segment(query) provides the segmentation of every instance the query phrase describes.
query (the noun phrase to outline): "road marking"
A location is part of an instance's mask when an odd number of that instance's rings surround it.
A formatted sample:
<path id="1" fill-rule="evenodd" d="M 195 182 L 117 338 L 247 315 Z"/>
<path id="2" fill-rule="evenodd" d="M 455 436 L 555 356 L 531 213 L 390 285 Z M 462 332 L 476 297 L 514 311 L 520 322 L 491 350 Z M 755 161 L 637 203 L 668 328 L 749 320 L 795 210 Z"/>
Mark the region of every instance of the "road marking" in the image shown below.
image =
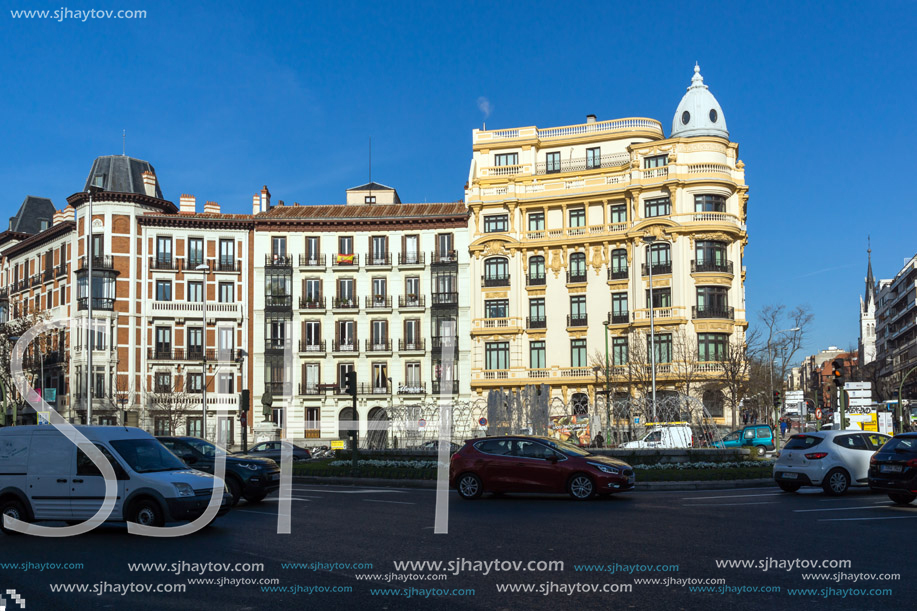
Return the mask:
<path id="1" fill-rule="evenodd" d="M 776 504 L 776 501 L 771 501 L 769 502 L 758 502 L 736 503 L 725 503 L 703 504 L 682 504 L 683 507 L 707 507 L 728 506 L 751 505 L 772 504 Z"/>
<path id="2" fill-rule="evenodd" d="M 732 498 L 760 497 L 763 496 L 780 496 L 786 494 L 782 492 L 776 492 L 774 493 L 753 494 L 745 495 L 724 495 L 720 496 L 698 497 L 683 497 L 682 500 L 700 500 L 709 499 Z"/>
<path id="3" fill-rule="evenodd" d="M 893 503 L 887 502 L 883 505 L 858 506 L 854 507 L 831 508 L 819 509 L 798 509 L 792 511 L 801 513 L 804 512 L 815 512 L 838 511 L 842 511 L 864 509 L 876 509 L 881 508 L 884 506 L 890 505 Z"/>
<path id="4" fill-rule="evenodd" d="M 275 516 L 278 514 L 275 512 L 266 512 L 250 510 L 238 509 L 232 511 L 237 512 L 242 512 L 259 514 Z"/>
<path id="5" fill-rule="evenodd" d="M 387 489 L 370 489 L 348 490 L 325 490 L 305 489 L 301 489 L 301 491 L 308 492 L 318 492 L 338 494 L 361 494 L 384 493 L 404 494 L 406 491 Z"/>
<path id="6" fill-rule="evenodd" d="M 293 500 L 301 501 L 306 502 L 311 502 L 311 498 L 323 498 L 321 497 L 311 497 L 307 498 L 293 497 L 289 497 Z M 280 502 L 280 499 L 274 498 L 269 499 L 263 499 L 262 503 L 263 502 Z"/>
<path id="7" fill-rule="evenodd" d="M 408 504 L 412 505 L 417 504 L 412 502 L 390 501 L 386 500 L 368 499 L 363 499 L 365 503 L 366 502 L 388 503 L 395 504 Z"/>
<path id="8" fill-rule="evenodd" d="M 862 518 L 848 518 L 826 519 L 820 519 L 817 521 L 856 521 L 879 520 L 902 519 L 917 518 L 917 515 L 910 515 L 908 516 L 898 516 L 884 517 Z"/>

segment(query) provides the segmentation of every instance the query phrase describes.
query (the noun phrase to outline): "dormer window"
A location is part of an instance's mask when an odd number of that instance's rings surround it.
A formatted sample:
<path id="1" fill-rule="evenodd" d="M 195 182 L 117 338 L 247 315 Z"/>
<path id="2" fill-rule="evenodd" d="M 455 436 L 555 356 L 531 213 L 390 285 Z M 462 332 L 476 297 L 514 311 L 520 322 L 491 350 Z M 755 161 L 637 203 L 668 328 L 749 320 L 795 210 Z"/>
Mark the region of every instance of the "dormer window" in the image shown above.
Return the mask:
<path id="1" fill-rule="evenodd" d="M 366 205 L 367 204 L 375 204 L 376 202 L 376 196 L 365 196 L 364 200 Z"/>
<path id="2" fill-rule="evenodd" d="M 92 186 L 99 187 L 100 189 L 103 185 L 104 181 L 104 175 L 97 175 L 93 178 L 92 182 Z"/>
<path id="3" fill-rule="evenodd" d="M 668 162 L 667 155 L 657 155 L 655 156 L 644 157 L 644 169 L 660 167 L 666 166 Z"/>
<path id="4" fill-rule="evenodd" d="M 50 222 L 46 219 L 40 219 L 39 222 L 39 231 L 43 231 L 49 228 L 50 224 Z"/>

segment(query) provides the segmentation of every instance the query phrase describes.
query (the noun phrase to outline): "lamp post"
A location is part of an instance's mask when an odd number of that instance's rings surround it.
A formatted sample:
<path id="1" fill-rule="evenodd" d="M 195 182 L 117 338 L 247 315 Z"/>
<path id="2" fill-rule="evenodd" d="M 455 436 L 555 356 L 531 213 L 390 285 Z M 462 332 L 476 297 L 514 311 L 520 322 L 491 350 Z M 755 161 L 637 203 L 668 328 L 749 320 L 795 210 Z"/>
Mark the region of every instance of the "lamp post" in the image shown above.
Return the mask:
<path id="1" fill-rule="evenodd" d="M 605 341 L 605 377 L 606 415 L 606 433 L 611 433 L 610 432 L 610 376 L 609 359 L 608 328 L 611 322 L 610 318 L 603 321 Z M 608 440 L 607 434 L 606 435 L 606 444 Z"/>
<path id="2" fill-rule="evenodd" d="M 209 266 L 203 263 L 194 268 L 202 272 L 202 338 L 202 428 L 203 438 L 207 440 L 207 425 L 206 388 L 207 384 L 206 377 L 207 370 L 206 351 L 206 331 L 207 323 L 206 319 L 207 305 L 206 289 L 207 275 L 209 271 Z"/>
<path id="3" fill-rule="evenodd" d="M 91 384 L 93 343 L 94 337 L 92 288 L 93 284 L 93 260 L 92 243 L 93 233 L 92 229 L 93 211 L 93 195 L 102 191 L 100 187 L 90 186 L 88 190 L 88 210 L 84 226 L 86 234 L 87 278 L 87 317 L 88 321 L 87 338 L 87 360 L 86 383 L 87 400 L 86 419 L 86 425 L 92 425 L 92 388 Z"/>
<path id="4" fill-rule="evenodd" d="M 656 366 L 655 343 L 654 318 L 653 283 L 653 267 L 651 249 L 653 244 L 657 239 L 653 236 L 644 236 L 643 241 L 647 246 L 647 266 L 649 273 L 649 299 L 650 321 L 650 342 L 651 364 L 652 411 L 653 421 L 655 423 L 657 419 L 656 406 Z"/>

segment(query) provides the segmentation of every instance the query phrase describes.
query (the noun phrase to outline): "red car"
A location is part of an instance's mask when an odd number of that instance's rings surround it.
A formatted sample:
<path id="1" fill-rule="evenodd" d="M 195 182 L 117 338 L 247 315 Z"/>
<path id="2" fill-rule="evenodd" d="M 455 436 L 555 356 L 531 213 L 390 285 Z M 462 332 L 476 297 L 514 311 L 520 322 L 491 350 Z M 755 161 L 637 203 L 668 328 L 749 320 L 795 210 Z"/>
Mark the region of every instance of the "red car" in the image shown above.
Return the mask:
<path id="1" fill-rule="evenodd" d="M 597 494 L 604 495 L 633 489 L 635 481 L 634 472 L 631 466 L 619 459 L 591 454 L 578 447 L 548 437 L 534 436 L 500 436 L 466 440 L 463 447 L 452 457 L 450 467 L 450 486 L 456 489 L 463 499 L 479 498 L 483 492 L 530 492 L 569 493 L 574 499 L 583 500 Z"/>

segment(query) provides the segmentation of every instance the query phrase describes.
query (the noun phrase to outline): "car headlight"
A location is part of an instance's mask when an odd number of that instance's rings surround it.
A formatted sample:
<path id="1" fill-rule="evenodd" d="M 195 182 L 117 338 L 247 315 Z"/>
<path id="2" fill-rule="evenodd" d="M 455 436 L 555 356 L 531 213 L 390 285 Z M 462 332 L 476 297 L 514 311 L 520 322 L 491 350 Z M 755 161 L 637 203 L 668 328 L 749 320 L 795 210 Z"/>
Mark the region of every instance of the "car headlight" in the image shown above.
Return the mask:
<path id="1" fill-rule="evenodd" d="M 261 469 L 261 465 L 254 463 L 240 463 L 238 466 L 242 468 L 248 469 L 254 471 L 260 470 Z"/>
<path id="2" fill-rule="evenodd" d="M 589 462 L 588 464 L 595 467 L 605 473 L 614 474 L 618 475 L 622 472 L 619 468 L 599 463 Z"/>
<path id="3" fill-rule="evenodd" d="M 177 492 L 179 497 L 186 497 L 195 496 L 194 490 L 189 484 L 185 483 L 172 483 Z"/>

